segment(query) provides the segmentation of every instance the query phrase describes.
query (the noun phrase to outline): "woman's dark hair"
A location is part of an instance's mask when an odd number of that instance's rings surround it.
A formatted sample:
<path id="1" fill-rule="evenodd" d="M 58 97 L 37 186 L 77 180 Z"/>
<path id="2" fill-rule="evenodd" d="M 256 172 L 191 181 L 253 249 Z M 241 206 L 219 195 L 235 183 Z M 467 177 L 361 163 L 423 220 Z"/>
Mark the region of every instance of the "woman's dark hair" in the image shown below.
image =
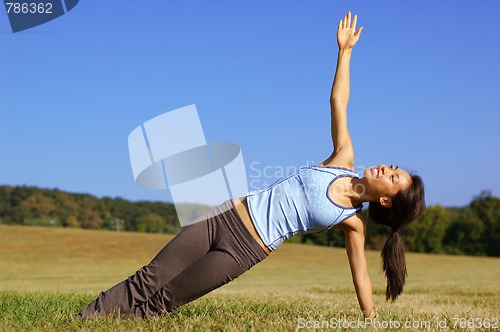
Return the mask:
<path id="1" fill-rule="evenodd" d="M 404 245 L 398 231 L 400 229 L 404 229 L 413 221 L 419 218 L 425 208 L 424 191 L 423 180 L 418 175 L 411 175 L 412 183 L 410 187 L 404 190 L 399 191 L 392 199 L 392 205 L 390 208 L 384 207 L 377 202 L 370 202 L 368 212 L 370 218 L 374 223 L 385 225 L 390 227 L 392 231 L 383 248 L 381 254 L 383 262 L 383 269 L 387 278 L 386 299 L 394 301 L 402 292 L 407 274 Z"/>

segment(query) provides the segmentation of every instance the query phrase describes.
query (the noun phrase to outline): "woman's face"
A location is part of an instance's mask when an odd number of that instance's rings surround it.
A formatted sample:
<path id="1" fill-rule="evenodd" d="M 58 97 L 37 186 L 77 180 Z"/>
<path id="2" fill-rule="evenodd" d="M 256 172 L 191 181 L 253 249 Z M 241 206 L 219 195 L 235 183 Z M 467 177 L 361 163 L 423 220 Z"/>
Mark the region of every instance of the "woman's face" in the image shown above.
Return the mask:
<path id="1" fill-rule="evenodd" d="M 400 191 L 409 187 L 412 181 L 410 175 L 404 170 L 393 165 L 389 166 L 383 164 L 372 168 L 365 169 L 364 174 L 364 180 L 367 192 L 376 197 L 385 197 L 390 198 L 397 194 Z"/>

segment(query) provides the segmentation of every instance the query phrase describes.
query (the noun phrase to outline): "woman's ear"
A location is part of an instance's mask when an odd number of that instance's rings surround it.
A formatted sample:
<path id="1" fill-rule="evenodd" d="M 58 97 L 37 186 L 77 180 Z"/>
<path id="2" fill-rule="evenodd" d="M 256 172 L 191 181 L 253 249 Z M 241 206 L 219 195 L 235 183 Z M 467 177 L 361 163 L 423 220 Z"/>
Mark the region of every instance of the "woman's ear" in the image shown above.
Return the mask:
<path id="1" fill-rule="evenodd" d="M 384 196 L 382 197 L 380 197 L 379 201 L 381 206 L 388 208 L 392 207 L 392 202 L 391 198 Z"/>

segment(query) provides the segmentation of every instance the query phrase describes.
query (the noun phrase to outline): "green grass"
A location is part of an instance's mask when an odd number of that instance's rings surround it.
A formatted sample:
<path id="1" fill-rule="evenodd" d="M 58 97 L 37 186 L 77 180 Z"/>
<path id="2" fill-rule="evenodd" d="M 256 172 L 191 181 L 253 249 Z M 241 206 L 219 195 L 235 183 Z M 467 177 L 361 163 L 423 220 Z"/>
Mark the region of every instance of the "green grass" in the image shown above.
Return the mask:
<path id="1" fill-rule="evenodd" d="M 0 226 L 0 331 L 81 331 L 137 331 L 192 331 L 221 330 L 292 331 L 304 325 L 311 327 L 335 327 L 343 324 L 355 324 L 361 317 L 353 287 L 345 251 L 340 249 L 293 244 L 284 244 L 267 259 L 231 283 L 200 299 L 180 308 L 170 315 L 150 320 L 100 319 L 85 321 L 71 321 L 71 317 L 104 290 L 119 282 L 150 261 L 171 237 L 165 235 L 76 230 L 72 229 Z M 380 269 L 380 252 L 368 251 L 367 257 L 373 284 L 379 324 L 403 324 L 407 322 L 421 326 L 417 330 L 450 330 L 454 327 L 468 327 L 465 319 L 496 319 L 499 327 L 500 287 L 500 258 L 431 255 L 408 253 L 407 258 L 409 274 L 403 295 L 394 303 L 384 302 L 385 281 Z M 353 325 L 361 330 L 373 330 L 371 326 Z M 475 320 L 470 326 L 478 327 L 479 320 Z M 490 327 L 470 330 L 497 330 Z"/>

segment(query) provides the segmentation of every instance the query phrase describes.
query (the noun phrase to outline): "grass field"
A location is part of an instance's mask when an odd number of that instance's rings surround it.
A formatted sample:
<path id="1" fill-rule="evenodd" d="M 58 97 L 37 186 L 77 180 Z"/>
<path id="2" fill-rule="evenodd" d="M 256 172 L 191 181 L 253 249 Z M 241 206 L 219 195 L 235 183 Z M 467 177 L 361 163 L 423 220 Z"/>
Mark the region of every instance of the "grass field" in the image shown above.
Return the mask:
<path id="1" fill-rule="evenodd" d="M 500 324 L 500 258 L 431 255 L 408 253 L 407 258 L 409 275 L 403 295 L 394 303 L 385 302 L 385 279 L 380 270 L 380 252 L 368 251 L 367 255 L 378 313 L 377 321 L 370 324 L 362 319 L 355 296 L 345 251 L 340 249 L 294 244 L 284 244 L 267 259 L 233 282 L 208 295 L 181 308 L 168 316 L 149 320 L 100 319 L 80 322 L 70 320 L 71 316 L 96 297 L 99 291 L 104 290 L 119 282 L 150 261 L 171 237 L 165 235 L 76 230 L 72 229 L 0 226 L 0 331 L 22 331 L 29 330 L 52 331 L 104 330 L 127 331 L 189 331 L 224 330 L 287 331 L 327 328 L 343 330 L 396 330 L 400 328 L 407 330 L 485 330 L 498 331 Z"/>

